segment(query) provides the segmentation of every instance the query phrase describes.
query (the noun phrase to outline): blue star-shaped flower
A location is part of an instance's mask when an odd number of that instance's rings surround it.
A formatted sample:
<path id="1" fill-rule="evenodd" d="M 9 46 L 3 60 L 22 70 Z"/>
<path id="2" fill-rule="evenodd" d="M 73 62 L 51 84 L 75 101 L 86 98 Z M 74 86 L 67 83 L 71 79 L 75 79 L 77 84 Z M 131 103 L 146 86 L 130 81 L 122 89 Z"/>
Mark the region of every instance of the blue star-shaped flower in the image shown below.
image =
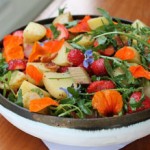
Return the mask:
<path id="1" fill-rule="evenodd" d="M 86 68 L 88 68 L 89 65 L 94 62 L 93 53 L 93 51 L 92 50 L 88 50 L 84 53 L 85 57 L 85 58 L 83 62 L 83 66 Z"/>

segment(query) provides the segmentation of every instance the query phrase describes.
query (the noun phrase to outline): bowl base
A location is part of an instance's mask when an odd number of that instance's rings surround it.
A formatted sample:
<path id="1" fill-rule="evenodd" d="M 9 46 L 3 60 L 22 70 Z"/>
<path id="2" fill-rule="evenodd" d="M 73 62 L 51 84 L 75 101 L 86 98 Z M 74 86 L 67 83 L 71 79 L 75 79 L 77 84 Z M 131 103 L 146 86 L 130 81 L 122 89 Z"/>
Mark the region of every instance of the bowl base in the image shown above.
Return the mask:
<path id="1" fill-rule="evenodd" d="M 84 147 L 74 146 L 59 144 L 50 142 L 43 140 L 42 140 L 44 144 L 48 147 L 49 150 L 118 150 L 129 144 L 130 143 L 126 143 L 110 146 L 112 145 L 108 146 L 94 147 Z"/>

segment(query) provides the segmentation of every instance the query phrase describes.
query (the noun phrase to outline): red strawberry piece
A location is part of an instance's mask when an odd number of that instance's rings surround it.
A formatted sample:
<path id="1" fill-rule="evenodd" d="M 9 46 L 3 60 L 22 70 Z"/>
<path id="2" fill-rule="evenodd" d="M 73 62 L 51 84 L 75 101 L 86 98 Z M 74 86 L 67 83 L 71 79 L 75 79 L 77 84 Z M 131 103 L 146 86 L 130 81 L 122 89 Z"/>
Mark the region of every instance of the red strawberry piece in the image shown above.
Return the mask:
<path id="1" fill-rule="evenodd" d="M 20 59 L 16 59 L 14 60 L 10 60 L 8 63 L 8 70 L 25 70 L 26 66 L 26 63 L 28 63 L 24 60 Z"/>
<path id="2" fill-rule="evenodd" d="M 68 71 L 68 67 L 66 66 L 61 66 L 58 70 L 58 72 L 63 73 Z"/>
<path id="3" fill-rule="evenodd" d="M 115 52 L 115 50 L 113 46 L 112 45 L 103 50 L 98 50 L 99 53 L 106 56 L 110 56 L 114 54 Z M 97 39 L 94 43 L 94 47 L 97 47 L 99 45 Z"/>
<path id="4" fill-rule="evenodd" d="M 145 99 L 142 104 L 143 104 L 145 109 L 149 109 L 150 107 L 150 98 L 146 96 Z"/>
<path id="5" fill-rule="evenodd" d="M 88 94 L 89 93 L 92 93 L 106 89 L 114 89 L 116 87 L 114 83 L 110 80 L 101 80 L 99 81 L 95 81 L 90 84 L 87 89 Z"/>
<path id="6" fill-rule="evenodd" d="M 17 36 L 21 38 L 23 38 L 23 30 L 18 30 L 14 32 L 13 31 L 12 35 Z"/>
<path id="7" fill-rule="evenodd" d="M 146 95 L 145 98 L 140 107 L 132 109 L 130 105 L 130 101 L 134 99 L 136 101 L 134 102 L 139 102 L 141 98 L 142 94 L 141 92 L 133 92 L 130 97 L 129 99 L 128 112 L 129 113 L 138 112 L 143 110 L 146 109 L 150 108 L 150 97 L 149 99 Z"/>
<path id="8" fill-rule="evenodd" d="M 57 39 L 60 40 L 64 38 L 64 39 L 68 39 L 69 37 L 69 33 L 65 26 L 62 24 L 56 24 L 56 27 L 59 32 L 60 30 L 60 34 Z"/>
<path id="9" fill-rule="evenodd" d="M 97 60 L 96 60 L 92 63 L 90 67 L 91 67 L 92 71 L 95 75 L 100 76 L 107 75 L 107 71 L 104 64 L 104 60 L 105 59 L 101 58 Z"/>
<path id="10" fill-rule="evenodd" d="M 69 51 L 71 52 L 68 53 L 68 60 L 71 64 L 72 63 L 73 66 L 79 66 L 83 61 L 85 57 L 84 58 L 84 54 L 79 50 L 77 49 L 73 49 Z"/>

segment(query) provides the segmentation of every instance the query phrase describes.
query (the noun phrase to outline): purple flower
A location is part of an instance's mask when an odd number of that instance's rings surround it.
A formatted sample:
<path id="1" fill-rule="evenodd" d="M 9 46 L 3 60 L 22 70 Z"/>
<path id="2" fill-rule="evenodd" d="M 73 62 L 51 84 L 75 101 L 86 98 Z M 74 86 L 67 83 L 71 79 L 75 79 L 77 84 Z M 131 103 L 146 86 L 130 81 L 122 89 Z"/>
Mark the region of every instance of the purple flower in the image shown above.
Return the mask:
<path id="1" fill-rule="evenodd" d="M 69 91 L 68 92 L 67 88 L 61 88 L 63 87 L 59 88 L 59 89 L 64 91 L 66 93 L 67 97 L 71 98 L 72 96 L 71 92 L 70 94 Z"/>
<path id="2" fill-rule="evenodd" d="M 86 68 L 88 68 L 89 65 L 94 62 L 93 53 L 93 51 L 92 50 L 88 50 L 84 53 L 85 57 L 85 58 L 83 62 L 83 66 Z"/>

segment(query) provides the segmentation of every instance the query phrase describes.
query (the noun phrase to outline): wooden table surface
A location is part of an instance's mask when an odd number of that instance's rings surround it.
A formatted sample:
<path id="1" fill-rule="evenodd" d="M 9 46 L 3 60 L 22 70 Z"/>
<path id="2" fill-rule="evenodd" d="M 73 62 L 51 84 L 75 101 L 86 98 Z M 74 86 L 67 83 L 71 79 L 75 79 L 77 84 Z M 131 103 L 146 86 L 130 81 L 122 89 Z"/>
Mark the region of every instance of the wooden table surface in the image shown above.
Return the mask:
<path id="1" fill-rule="evenodd" d="M 46 9 L 42 12 L 36 20 L 46 18 L 57 15 L 57 8 L 60 7 L 67 6 L 67 10 L 70 10 L 72 14 L 98 14 L 96 8 L 100 7 L 105 9 L 110 12 L 111 16 L 116 17 L 122 18 L 133 21 L 138 18 L 150 26 L 150 1 L 148 0 L 56 0 Z M 0 150 L 47 150 L 46 146 L 43 144 L 41 140 L 25 133 L 18 129 L 7 121 L 1 114 L 0 116 Z M 149 150 L 150 144 L 150 135 L 146 137 L 145 137 L 134 142 L 128 145 L 124 148 L 121 150 Z"/>

